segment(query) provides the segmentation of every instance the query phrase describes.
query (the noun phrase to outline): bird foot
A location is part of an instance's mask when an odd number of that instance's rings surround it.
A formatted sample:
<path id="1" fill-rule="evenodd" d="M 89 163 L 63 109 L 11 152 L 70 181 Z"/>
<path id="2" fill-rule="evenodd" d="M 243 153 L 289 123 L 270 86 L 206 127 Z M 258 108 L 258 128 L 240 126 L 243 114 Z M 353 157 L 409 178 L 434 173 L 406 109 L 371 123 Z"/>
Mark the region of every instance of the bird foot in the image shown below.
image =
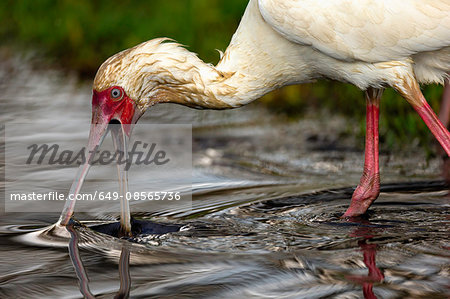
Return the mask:
<path id="1" fill-rule="evenodd" d="M 351 203 L 349 207 L 342 217 L 343 218 L 360 216 L 366 212 L 370 206 L 377 198 L 380 192 L 380 181 L 379 174 L 375 174 L 377 175 L 370 176 L 370 179 L 364 180 L 365 177 L 363 175 L 363 180 L 353 193 Z"/>

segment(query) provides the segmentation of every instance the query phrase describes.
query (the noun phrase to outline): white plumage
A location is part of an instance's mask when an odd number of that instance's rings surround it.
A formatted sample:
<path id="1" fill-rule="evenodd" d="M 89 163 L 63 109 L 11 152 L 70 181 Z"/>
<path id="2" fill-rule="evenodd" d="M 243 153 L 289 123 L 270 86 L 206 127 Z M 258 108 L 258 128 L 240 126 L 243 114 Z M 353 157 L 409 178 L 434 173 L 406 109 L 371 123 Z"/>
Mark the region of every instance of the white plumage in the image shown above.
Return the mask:
<path id="1" fill-rule="evenodd" d="M 253 74 L 260 69 L 259 76 L 273 78 L 281 75 L 277 73 L 272 77 L 265 74 L 277 71 L 283 73 L 285 84 L 300 83 L 323 77 L 351 83 L 364 90 L 369 87 L 394 86 L 399 83 L 399 78 L 414 77 L 421 83 L 442 83 L 450 68 L 450 1 L 416 1 L 412 0 L 392 1 L 360 1 L 338 0 L 330 1 L 296 0 L 252 0 L 229 47 L 230 57 L 233 63 L 226 60 L 219 63 L 218 68 L 222 70 L 236 70 L 251 68 Z"/>
<path id="2" fill-rule="evenodd" d="M 443 1 L 405 0 L 400 1 L 384 0 L 360 0 L 356 1 L 344 0 L 325 1 L 307 0 L 286 0 L 282 1 L 270 0 L 258 0 L 259 8 L 264 19 L 278 32 L 291 41 L 301 44 L 311 46 L 319 51 L 339 60 L 350 61 L 380 62 L 394 60 L 401 60 L 418 53 L 437 50 L 450 46 L 450 2 Z"/>

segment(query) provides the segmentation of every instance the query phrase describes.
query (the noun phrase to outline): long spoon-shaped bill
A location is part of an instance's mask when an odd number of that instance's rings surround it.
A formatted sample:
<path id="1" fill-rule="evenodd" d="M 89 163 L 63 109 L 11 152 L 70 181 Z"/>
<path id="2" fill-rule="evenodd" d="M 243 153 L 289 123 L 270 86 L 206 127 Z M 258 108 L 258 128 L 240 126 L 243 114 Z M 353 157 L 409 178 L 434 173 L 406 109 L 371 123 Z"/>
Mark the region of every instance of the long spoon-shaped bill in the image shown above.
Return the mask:
<path id="1" fill-rule="evenodd" d="M 98 148 L 102 143 L 107 132 L 108 123 L 104 124 L 95 124 L 91 125 L 88 144 L 84 164 L 80 165 L 80 166 L 71 187 L 59 220 L 58 223 L 62 225 L 66 225 L 68 224 L 73 213 L 77 197 L 79 193 L 90 168 L 92 164 L 93 159 Z"/>
<path id="2" fill-rule="evenodd" d="M 73 213 L 77 195 L 78 195 L 91 165 L 96 152 L 106 135 L 110 123 L 115 123 L 118 129 L 112 129 L 113 140 L 116 151 L 121 150 L 125 155 L 126 160 L 128 139 L 131 133 L 132 128 L 143 113 L 137 107 L 134 101 L 127 96 L 122 88 L 114 86 L 110 88 L 102 91 L 94 90 L 92 100 L 92 123 L 90 131 L 85 162 L 81 165 L 73 182 L 65 205 L 59 220 L 58 224 L 64 225 L 68 224 Z M 122 203 L 122 226 L 129 235 L 131 231 L 128 203 L 123 201 Z M 124 165 L 118 165 L 119 182 L 122 195 L 126 195 L 127 189 L 127 173 Z"/>

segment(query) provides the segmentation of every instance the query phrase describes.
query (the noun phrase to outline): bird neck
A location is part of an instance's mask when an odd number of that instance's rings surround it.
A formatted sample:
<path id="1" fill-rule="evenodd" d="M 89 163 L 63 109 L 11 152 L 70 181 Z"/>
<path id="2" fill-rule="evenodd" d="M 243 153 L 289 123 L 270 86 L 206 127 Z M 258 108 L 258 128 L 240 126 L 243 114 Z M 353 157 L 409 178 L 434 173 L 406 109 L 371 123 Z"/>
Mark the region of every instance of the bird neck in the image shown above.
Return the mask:
<path id="1" fill-rule="evenodd" d="M 143 82 L 136 85 L 142 86 L 137 97 L 143 100 L 150 105 L 158 103 L 175 103 L 201 109 L 229 109 L 239 107 L 259 98 L 266 93 L 275 88 L 270 74 L 258 72 L 258 68 L 250 67 L 253 62 L 248 60 L 244 63 L 240 63 L 244 54 L 239 47 L 228 47 L 225 53 L 217 66 L 205 63 L 194 54 L 177 45 L 166 54 L 167 56 L 157 62 L 158 75 L 154 77 L 153 73 L 147 73 L 150 78 L 146 81 L 145 76 L 141 76 Z"/>
<path id="2" fill-rule="evenodd" d="M 239 53 L 239 48 L 228 47 L 217 66 L 205 63 L 194 54 L 176 44 L 172 44 L 170 48 L 161 59 L 156 62 L 158 71 L 157 76 L 150 72 L 140 77 L 143 81 L 135 85 L 141 86 L 139 93 L 136 97 L 143 100 L 145 106 L 160 103 L 175 103 L 201 109 L 229 109 L 239 107 L 257 99 L 269 91 L 267 82 L 269 79 L 265 76 L 254 72 L 246 66 L 235 60 L 244 53 Z M 149 80 L 145 79 L 148 74 Z"/>
<path id="3" fill-rule="evenodd" d="M 178 84 L 164 84 L 160 86 L 163 90 L 159 92 L 159 99 L 168 99 L 164 102 L 173 102 L 198 108 L 217 109 L 223 109 L 239 107 L 259 98 L 268 92 L 286 85 L 302 83 L 312 80 L 312 73 L 305 71 L 311 69 L 303 59 L 303 49 L 284 38 L 267 24 L 262 17 L 256 0 L 251 0 L 248 5 L 240 24 L 225 52 L 216 67 L 205 63 L 196 56 L 183 48 L 179 47 L 174 51 L 179 51 L 181 59 L 177 59 L 176 70 L 172 64 L 169 74 L 177 77 Z M 160 97 L 166 93 L 166 97 Z"/>

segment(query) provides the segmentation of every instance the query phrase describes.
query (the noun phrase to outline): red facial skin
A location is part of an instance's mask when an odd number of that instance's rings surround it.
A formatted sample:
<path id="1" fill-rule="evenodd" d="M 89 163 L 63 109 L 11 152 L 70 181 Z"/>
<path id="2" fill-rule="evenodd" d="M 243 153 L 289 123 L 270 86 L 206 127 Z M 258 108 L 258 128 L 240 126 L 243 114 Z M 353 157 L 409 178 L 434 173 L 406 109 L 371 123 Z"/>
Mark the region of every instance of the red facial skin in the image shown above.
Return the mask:
<path id="1" fill-rule="evenodd" d="M 127 125 L 132 124 L 133 118 L 135 114 L 135 105 L 134 101 L 127 96 L 125 92 L 121 87 L 117 86 L 113 86 L 109 88 L 100 92 L 95 90 L 93 91 L 92 106 L 92 124 L 107 124 L 113 119 L 119 120 L 122 125 Z M 121 95 L 118 99 L 114 99 L 110 92 L 114 89 L 117 89 L 121 91 Z M 124 128 L 128 128 L 131 126 L 124 126 Z M 126 131 L 127 135 L 129 135 L 128 129 Z"/>

